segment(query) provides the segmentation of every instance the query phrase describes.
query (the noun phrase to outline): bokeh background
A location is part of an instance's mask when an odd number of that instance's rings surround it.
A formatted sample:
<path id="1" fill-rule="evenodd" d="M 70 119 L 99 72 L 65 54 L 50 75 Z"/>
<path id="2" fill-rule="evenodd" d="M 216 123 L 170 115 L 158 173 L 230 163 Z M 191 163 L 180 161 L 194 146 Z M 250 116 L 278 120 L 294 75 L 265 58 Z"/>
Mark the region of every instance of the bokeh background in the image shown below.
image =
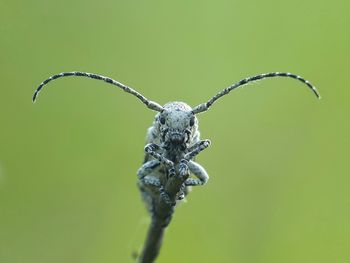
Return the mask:
<path id="1" fill-rule="evenodd" d="M 102 82 L 81 78 L 65 78 L 52 83 L 41 94 L 36 105 L 31 102 L 32 92 L 42 80 L 55 73 L 77 70 L 104 74 L 133 87 L 160 104 L 175 100 L 185 101 L 193 106 L 205 101 L 220 90 L 244 77 L 269 71 L 285 71 L 303 75 L 317 86 L 323 98 L 319 102 L 307 88 L 297 81 L 283 78 L 266 80 L 235 91 L 221 100 L 208 112 L 199 116 L 202 137 L 212 139 L 212 147 L 200 154 L 198 160 L 209 172 L 211 178 L 207 186 L 195 188 L 184 205 L 179 206 L 166 236 L 158 262 L 238 262 L 242 263 L 303 262 L 350 262 L 349 133 L 349 84 L 350 6 L 346 0 L 324 1 L 226 1 L 107 1 L 22 1 L 1 0 L 0 5 L 0 70 L 1 74 L 0 123 L 0 263 L 66 263 L 134 262 L 130 254 L 141 249 L 148 225 L 149 219 L 136 186 L 136 172 L 142 161 L 146 130 L 153 122 L 154 112 L 148 110 L 135 98 Z"/>

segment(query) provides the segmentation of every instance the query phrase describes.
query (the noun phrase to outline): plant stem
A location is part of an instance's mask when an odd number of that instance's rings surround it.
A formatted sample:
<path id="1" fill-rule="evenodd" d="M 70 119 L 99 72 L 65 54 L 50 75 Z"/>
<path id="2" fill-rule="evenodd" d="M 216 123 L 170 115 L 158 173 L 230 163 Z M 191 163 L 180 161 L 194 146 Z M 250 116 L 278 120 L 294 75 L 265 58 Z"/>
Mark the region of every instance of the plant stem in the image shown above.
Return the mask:
<path id="1" fill-rule="evenodd" d="M 143 251 L 139 260 L 139 263 L 153 263 L 158 255 L 162 244 L 165 229 L 169 224 L 174 213 L 177 194 L 180 191 L 183 184 L 188 177 L 188 175 L 183 177 L 179 176 L 177 172 L 177 174 L 168 179 L 167 183 L 165 185 L 164 190 L 168 195 L 173 204 L 169 204 L 163 200 L 165 199 L 160 197 L 154 205 L 152 219 L 147 235 Z"/>

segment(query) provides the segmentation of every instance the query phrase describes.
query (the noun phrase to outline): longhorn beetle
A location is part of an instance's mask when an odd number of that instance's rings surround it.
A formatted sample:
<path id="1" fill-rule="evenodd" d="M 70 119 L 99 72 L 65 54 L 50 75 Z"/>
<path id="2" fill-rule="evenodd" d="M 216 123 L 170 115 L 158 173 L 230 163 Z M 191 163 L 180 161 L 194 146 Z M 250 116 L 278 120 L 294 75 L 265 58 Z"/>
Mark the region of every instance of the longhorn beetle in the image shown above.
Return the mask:
<path id="1" fill-rule="evenodd" d="M 135 96 L 150 109 L 158 112 L 155 117 L 153 124 L 147 131 L 147 143 L 145 147 L 145 156 L 143 165 L 140 167 L 137 173 L 139 179 L 138 184 L 141 194 L 151 215 L 154 216 L 156 202 L 160 199 L 173 207 L 177 201 L 183 199 L 189 191 L 189 187 L 203 185 L 208 181 L 209 177 L 204 168 L 193 159 L 211 144 L 209 140 L 200 140 L 200 133 L 198 129 L 198 120 L 196 114 L 207 111 L 218 99 L 237 88 L 252 82 L 268 78 L 279 77 L 286 77 L 298 80 L 307 85 L 318 98 L 320 98 L 318 91 L 310 82 L 299 76 L 294 74 L 277 72 L 262 74 L 243 79 L 236 83 L 219 92 L 206 102 L 192 108 L 184 102 L 170 102 L 162 106 L 155 102 L 151 101 L 135 90 L 108 77 L 86 72 L 64 72 L 50 77 L 41 83 L 33 95 L 33 101 L 34 103 L 41 89 L 51 81 L 62 77 L 75 76 L 85 77 L 104 81 L 120 88 L 126 92 Z M 185 179 L 180 190 L 174 198 L 170 198 L 168 194 L 163 188 L 166 183 L 173 175 L 177 175 Z M 195 178 L 188 178 L 189 174 L 193 174 Z M 164 227 L 169 223 L 170 219 L 168 221 Z"/>

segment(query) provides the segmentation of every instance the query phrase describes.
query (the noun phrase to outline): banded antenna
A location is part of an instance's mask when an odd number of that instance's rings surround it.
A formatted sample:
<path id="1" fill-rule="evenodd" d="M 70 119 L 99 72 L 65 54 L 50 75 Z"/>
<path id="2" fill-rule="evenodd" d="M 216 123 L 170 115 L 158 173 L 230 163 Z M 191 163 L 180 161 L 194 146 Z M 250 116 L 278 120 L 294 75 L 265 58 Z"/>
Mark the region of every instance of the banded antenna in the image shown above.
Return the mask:
<path id="1" fill-rule="evenodd" d="M 45 85 L 52 81 L 53 80 L 63 77 L 75 76 L 84 77 L 100 80 L 104 81 L 120 88 L 126 92 L 131 94 L 135 96 L 145 104 L 148 108 L 159 112 L 163 111 L 163 107 L 157 103 L 152 101 L 151 101 L 141 94 L 135 90 L 123 84 L 108 77 L 96 74 L 84 72 L 62 72 L 64 73 L 57 74 L 50 77 L 42 82 L 36 90 L 33 95 L 33 102 L 35 102 L 37 98 L 39 93 Z"/>
<path id="2" fill-rule="evenodd" d="M 316 88 L 307 80 L 297 75 L 290 73 L 272 72 L 274 73 L 267 73 L 254 76 L 243 79 L 236 83 L 231 86 L 230 86 L 218 93 L 209 100 L 206 102 L 199 105 L 194 108 L 192 112 L 195 114 L 206 111 L 214 104 L 214 102 L 223 96 L 229 93 L 233 90 L 237 88 L 245 85 L 249 83 L 267 78 L 278 77 L 287 77 L 295 79 L 300 81 L 308 86 L 316 96 L 319 100 L 321 98 Z"/>

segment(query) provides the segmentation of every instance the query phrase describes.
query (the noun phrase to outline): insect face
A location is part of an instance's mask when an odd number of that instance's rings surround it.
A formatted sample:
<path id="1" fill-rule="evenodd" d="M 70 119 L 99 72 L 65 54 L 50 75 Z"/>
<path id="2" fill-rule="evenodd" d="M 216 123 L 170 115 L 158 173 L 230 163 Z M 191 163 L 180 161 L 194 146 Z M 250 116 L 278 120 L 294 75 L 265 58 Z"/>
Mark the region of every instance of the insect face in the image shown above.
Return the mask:
<path id="1" fill-rule="evenodd" d="M 161 142 L 168 146 L 176 147 L 178 146 L 187 147 L 189 143 L 193 137 L 193 134 L 197 131 L 198 127 L 198 120 L 192 112 L 192 108 L 188 105 L 182 102 L 172 102 L 165 105 L 163 111 L 156 116 L 156 123 L 158 127 L 161 138 Z"/>

